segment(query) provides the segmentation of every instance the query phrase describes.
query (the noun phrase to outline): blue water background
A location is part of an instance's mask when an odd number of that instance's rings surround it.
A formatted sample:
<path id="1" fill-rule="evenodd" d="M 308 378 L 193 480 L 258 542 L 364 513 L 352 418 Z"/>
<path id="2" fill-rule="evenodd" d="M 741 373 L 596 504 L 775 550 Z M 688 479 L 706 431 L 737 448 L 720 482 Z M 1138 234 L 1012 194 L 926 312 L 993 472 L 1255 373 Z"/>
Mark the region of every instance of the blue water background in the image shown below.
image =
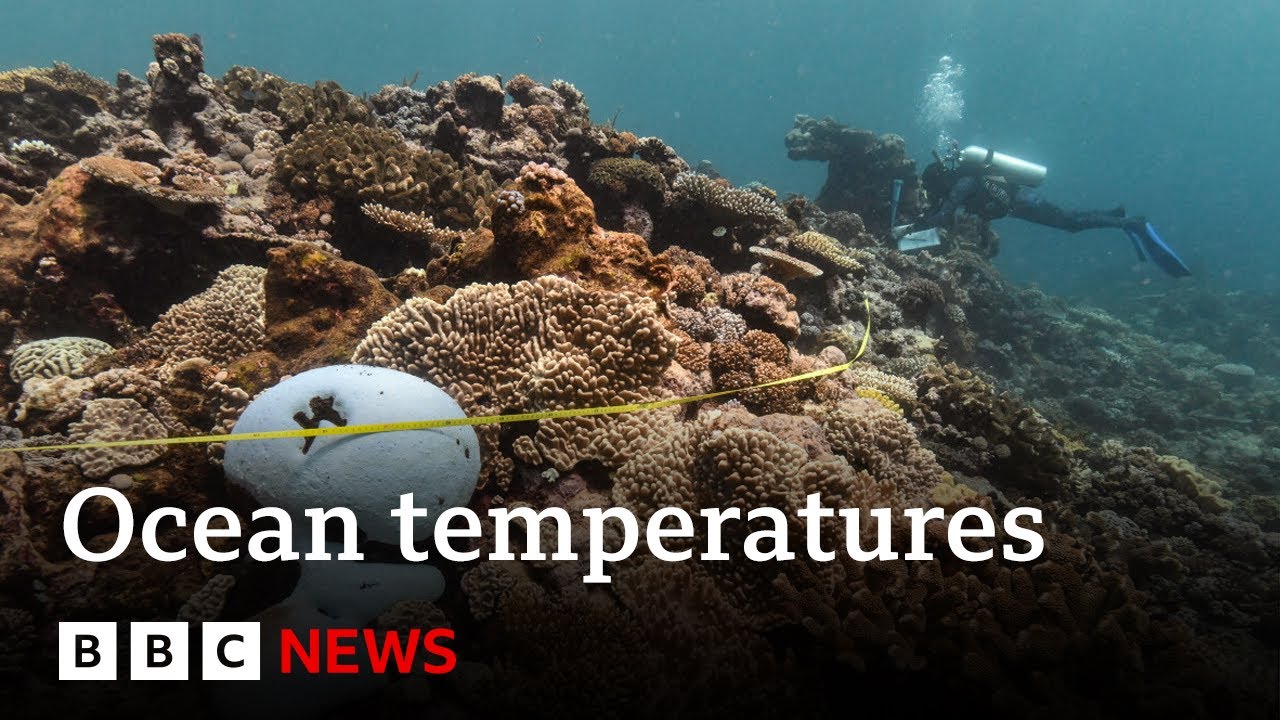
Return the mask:
<path id="1" fill-rule="evenodd" d="M 471 71 L 569 80 L 585 92 L 596 122 L 618 114 L 618 127 L 664 138 L 692 163 L 706 158 L 737 184 L 758 180 L 782 192 L 817 193 L 825 173 L 822 164 L 787 160 L 783 139 L 796 113 L 830 116 L 854 126 L 903 135 L 922 168 L 934 136 L 916 121 L 916 101 L 939 56 L 949 54 L 964 66 L 965 116 L 954 131 L 960 142 L 986 145 L 1049 166 L 1043 194 L 1064 205 L 1107 207 L 1123 202 L 1132 214 L 1147 214 L 1196 273 L 1191 281 L 1224 290 L 1273 288 L 1278 280 L 1276 171 L 1280 164 L 1280 92 L 1280 3 L 1270 0 L 1215 4 L 1196 0 L 1070 0 L 1047 2 L 925 0 L 896 3 L 864 2 L 453 2 L 92 2 L 0 2 L 0 68 L 67 62 L 110 80 L 122 67 L 141 77 L 150 59 L 150 36 L 164 31 L 202 34 L 210 73 L 217 76 L 232 64 L 252 65 L 303 83 L 332 78 L 354 93 L 370 92 L 420 71 L 419 87 Z M 1139 266 L 1120 231 L 1101 230 L 1072 235 L 1006 218 L 995 225 L 1003 240 L 997 262 L 1009 277 L 1063 295 L 1148 294 L 1170 283 L 1149 266 Z"/>

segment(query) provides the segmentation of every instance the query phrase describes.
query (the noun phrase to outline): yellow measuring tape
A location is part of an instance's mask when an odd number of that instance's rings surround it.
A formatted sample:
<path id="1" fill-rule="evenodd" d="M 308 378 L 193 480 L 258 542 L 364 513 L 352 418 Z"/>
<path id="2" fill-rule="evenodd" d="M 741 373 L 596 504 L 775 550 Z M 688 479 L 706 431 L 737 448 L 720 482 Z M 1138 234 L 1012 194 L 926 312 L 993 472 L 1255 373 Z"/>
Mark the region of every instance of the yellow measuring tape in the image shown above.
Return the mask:
<path id="1" fill-rule="evenodd" d="M 867 321 L 859 349 L 853 358 L 842 364 L 752 386 L 697 395 L 620 405 L 484 416 L 439 419 L 240 433 L 34 446 L 0 447 L 0 452 L 62 451 L 118 447 L 215 443 L 237 441 L 300 438 L 444 428 L 616 414 L 658 409 L 837 374 L 849 369 L 864 353 L 869 341 L 871 312 L 868 300 L 864 299 L 867 315 Z"/>

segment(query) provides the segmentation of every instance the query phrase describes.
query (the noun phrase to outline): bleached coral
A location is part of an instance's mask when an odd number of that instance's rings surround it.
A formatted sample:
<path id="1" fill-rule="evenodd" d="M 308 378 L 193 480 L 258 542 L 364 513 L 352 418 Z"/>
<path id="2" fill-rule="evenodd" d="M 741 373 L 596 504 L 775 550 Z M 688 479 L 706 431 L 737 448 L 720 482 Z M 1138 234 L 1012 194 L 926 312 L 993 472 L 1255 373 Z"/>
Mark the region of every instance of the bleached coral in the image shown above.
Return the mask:
<path id="1" fill-rule="evenodd" d="M 32 378 L 52 378 L 60 375 L 73 377 L 81 374 L 85 365 L 95 358 L 113 351 L 112 346 L 104 341 L 86 337 L 65 336 L 26 343 L 15 350 L 10 360 L 10 375 L 16 383 L 21 384 Z"/>
<path id="2" fill-rule="evenodd" d="M 267 269 L 248 265 L 234 265 L 222 271 L 207 290 L 170 308 L 156 321 L 148 335 L 140 344 L 141 349 L 154 359 L 170 364 L 201 356 L 215 363 L 224 363 L 262 347 L 265 341 L 265 300 L 263 284 Z"/>
<path id="3" fill-rule="evenodd" d="M 105 398 L 91 401 L 86 406 L 81 419 L 69 426 L 68 438 L 72 444 L 165 438 L 168 434 L 163 423 L 145 408 L 133 399 Z M 88 478 L 97 479 L 108 477 L 118 469 L 149 464 L 165 453 L 165 446 L 149 445 L 104 448 L 94 448 L 74 451 L 74 461 Z"/>
<path id="4" fill-rule="evenodd" d="M 910 405 L 916 401 L 917 389 L 913 380 L 886 373 L 868 365 L 859 363 L 855 365 L 846 372 L 846 376 L 859 388 L 870 388 L 883 393 L 900 405 Z"/>

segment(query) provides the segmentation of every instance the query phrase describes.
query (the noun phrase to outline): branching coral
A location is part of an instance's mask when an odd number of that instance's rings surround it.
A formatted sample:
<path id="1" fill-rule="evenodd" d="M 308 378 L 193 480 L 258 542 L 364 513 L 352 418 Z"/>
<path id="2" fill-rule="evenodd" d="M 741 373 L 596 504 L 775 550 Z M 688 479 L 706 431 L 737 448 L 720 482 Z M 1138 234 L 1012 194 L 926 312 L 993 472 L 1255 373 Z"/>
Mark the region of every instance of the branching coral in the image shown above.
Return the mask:
<path id="1" fill-rule="evenodd" d="M 401 211 L 376 203 L 365 203 L 360 206 L 363 213 L 375 222 L 403 234 L 422 238 L 432 242 L 434 255 L 445 255 L 452 244 L 463 236 L 460 232 L 436 227 L 431 217 L 425 213 Z"/>
<path id="2" fill-rule="evenodd" d="M 791 239 L 790 244 L 795 249 L 817 259 L 828 266 L 843 272 L 858 272 L 868 260 L 868 254 L 845 247 L 834 238 L 815 231 L 807 231 Z"/>
<path id="3" fill-rule="evenodd" d="M 700 205 L 709 213 L 722 217 L 727 223 L 755 222 L 767 224 L 787 222 L 786 215 L 775 201 L 759 193 L 745 189 L 733 187 L 703 174 L 685 172 L 676 176 L 671 189 L 678 195 Z"/>

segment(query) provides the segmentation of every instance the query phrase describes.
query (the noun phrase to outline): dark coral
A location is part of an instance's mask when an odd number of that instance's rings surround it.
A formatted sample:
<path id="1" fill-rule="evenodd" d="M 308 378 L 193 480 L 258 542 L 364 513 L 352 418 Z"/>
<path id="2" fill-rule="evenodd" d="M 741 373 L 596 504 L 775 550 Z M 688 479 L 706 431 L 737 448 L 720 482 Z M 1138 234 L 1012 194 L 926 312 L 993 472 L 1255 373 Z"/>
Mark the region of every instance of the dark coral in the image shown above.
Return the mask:
<path id="1" fill-rule="evenodd" d="M 241 111 L 257 110 L 273 113 L 283 121 L 285 131 L 290 136 L 312 124 L 348 122 L 366 124 L 373 120 L 369 104 L 344 90 L 334 81 L 320 81 L 311 86 L 290 82 L 276 75 L 250 67 L 232 66 L 224 75 L 220 82 L 221 88 L 235 108 Z"/>
<path id="2" fill-rule="evenodd" d="M 827 178 L 816 200 L 819 206 L 827 212 L 845 211 L 854 212 L 878 232 L 887 232 L 893 179 L 903 180 L 897 218 L 904 220 L 915 217 L 921 208 L 914 161 L 907 157 L 903 138 L 892 134 L 878 136 L 867 130 L 852 129 L 828 117 L 820 120 L 804 115 L 797 115 L 793 129 L 788 132 L 785 139 L 789 157 L 794 160 L 826 161 L 829 165 Z"/>
<path id="3" fill-rule="evenodd" d="M 566 173 L 548 166 L 528 162 L 516 180 L 507 184 L 503 192 L 518 194 L 519 201 L 503 205 L 493 216 L 494 251 L 502 260 L 496 272 L 504 279 L 529 279 L 544 274 L 557 274 L 600 288 L 612 290 L 628 289 L 652 296 L 669 283 L 670 272 L 666 264 L 652 255 L 642 237 L 629 233 L 604 230 L 597 225 L 594 203 Z"/>
<path id="4" fill-rule="evenodd" d="M 660 171 L 652 164 L 636 158 L 615 157 L 599 160 L 591 165 L 586 184 L 596 205 L 601 224 L 606 227 L 625 230 L 642 229 L 638 234 L 650 237 L 653 227 L 652 214 L 661 208 L 667 183 Z"/>
<path id="5" fill-rule="evenodd" d="M 355 202 L 376 202 L 396 209 L 432 212 L 437 226 L 464 228 L 474 227 L 487 215 L 485 200 L 494 187 L 486 172 L 478 174 L 460 166 L 444 152 L 423 150 L 410 146 L 396 131 L 347 122 L 334 124 L 322 123 L 309 126 L 281 151 L 276 172 L 280 181 L 308 194 L 328 195 Z"/>
<path id="6" fill-rule="evenodd" d="M 12 153 L 12 145 L 21 141 L 43 141 L 59 151 L 64 157 L 46 159 L 57 163 L 57 167 L 42 168 L 46 174 L 54 174 L 77 157 L 92 155 L 103 148 L 106 138 L 95 132 L 89 120 L 106 110 L 113 96 L 112 88 L 100 80 L 64 64 L 56 64 L 50 68 L 27 68 L 0 73 L 0 145 L 5 153 Z"/>
<path id="7" fill-rule="evenodd" d="M 789 350 L 775 335 L 758 330 L 752 330 L 736 341 L 710 343 L 709 366 L 716 390 L 735 390 L 782 379 L 797 374 Z M 784 413 L 799 414 L 804 400 L 812 396 L 812 384 L 789 383 L 743 392 L 738 396 L 747 408 L 758 414 Z"/>
<path id="8" fill-rule="evenodd" d="M 1002 491 L 1014 493 L 1028 493 L 1044 497 L 1055 497 L 1068 490 L 1060 485 L 1070 470 L 1071 457 L 1063 437 L 1034 409 L 1023 404 L 1007 393 L 1000 393 L 972 371 L 949 364 L 927 368 L 918 379 L 919 397 L 924 407 L 918 418 L 924 429 L 921 437 L 939 456 L 948 460 L 948 465 L 972 474 L 990 478 Z"/>

